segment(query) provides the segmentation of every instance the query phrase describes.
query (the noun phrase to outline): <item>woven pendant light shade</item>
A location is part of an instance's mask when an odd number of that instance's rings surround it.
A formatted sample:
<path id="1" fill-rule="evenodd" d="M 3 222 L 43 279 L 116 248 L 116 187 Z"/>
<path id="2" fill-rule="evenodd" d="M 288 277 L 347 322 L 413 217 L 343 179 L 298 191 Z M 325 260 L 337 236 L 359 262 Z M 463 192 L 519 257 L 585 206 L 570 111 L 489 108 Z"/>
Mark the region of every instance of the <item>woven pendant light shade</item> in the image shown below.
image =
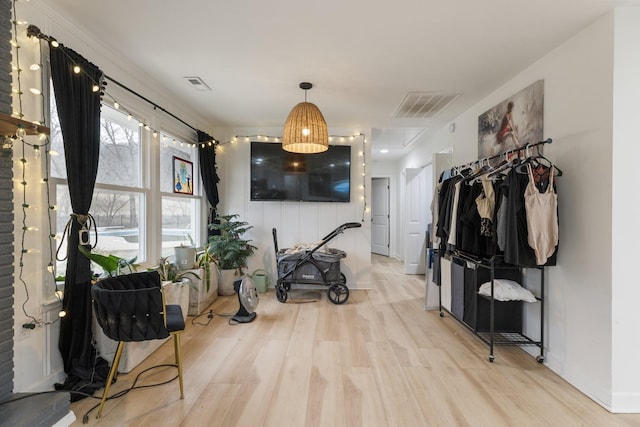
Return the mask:
<path id="1" fill-rule="evenodd" d="M 328 149 L 328 134 L 327 125 L 321 112 L 315 104 L 307 102 L 305 101 L 298 104 L 292 109 L 285 123 L 283 137 L 282 148 L 287 151 L 297 153 L 309 154 L 323 152 Z M 300 87 L 306 90 L 312 87 L 310 83 L 301 83 Z"/>

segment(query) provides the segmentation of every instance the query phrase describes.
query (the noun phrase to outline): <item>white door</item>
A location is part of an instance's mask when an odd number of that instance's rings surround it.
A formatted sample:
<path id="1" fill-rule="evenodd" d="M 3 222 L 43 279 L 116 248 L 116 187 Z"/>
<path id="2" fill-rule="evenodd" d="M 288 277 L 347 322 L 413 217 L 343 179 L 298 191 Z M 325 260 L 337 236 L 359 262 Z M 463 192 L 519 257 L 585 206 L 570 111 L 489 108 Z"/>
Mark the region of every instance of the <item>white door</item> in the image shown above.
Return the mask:
<path id="1" fill-rule="evenodd" d="M 372 205 L 371 248 L 371 252 L 389 257 L 389 245 L 390 225 L 389 210 L 390 212 L 389 199 L 389 178 L 372 178 Z"/>
<path id="2" fill-rule="evenodd" d="M 426 270 L 426 241 L 427 225 L 431 220 L 431 213 L 429 209 L 432 191 L 430 181 L 431 181 L 432 167 L 430 165 L 424 168 L 409 168 L 405 170 L 406 185 L 405 194 L 405 274 L 425 274 Z"/>

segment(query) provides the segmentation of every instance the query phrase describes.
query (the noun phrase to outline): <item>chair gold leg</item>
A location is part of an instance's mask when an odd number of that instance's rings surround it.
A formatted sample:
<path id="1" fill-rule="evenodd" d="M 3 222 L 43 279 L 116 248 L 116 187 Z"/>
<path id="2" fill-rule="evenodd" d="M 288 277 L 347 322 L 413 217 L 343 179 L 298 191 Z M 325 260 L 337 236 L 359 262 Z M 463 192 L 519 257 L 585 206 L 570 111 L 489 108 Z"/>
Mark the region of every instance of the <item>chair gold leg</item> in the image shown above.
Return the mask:
<path id="1" fill-rule="evenodd" d="M 100 404 L 96 418 L 100 418 L 102 413 L 103 407 L 107 399 L 109 390 L 113 379 L 117 371 L 123 350 L 124 346 L 124 342 L 120 341 L 118 345 L 108 377 L 105 386 L 102 399 Z"/>
<path id="2" fill-rule="evenodd" d="M 183 374 L 182 365 L 181 352 L 180 337 L 180 333 L 174 333 L 174 345 L 175 359 L 178 369 L 179 378 L 180 394 L 180 398 L 184 400 L 183 383 Z"/>

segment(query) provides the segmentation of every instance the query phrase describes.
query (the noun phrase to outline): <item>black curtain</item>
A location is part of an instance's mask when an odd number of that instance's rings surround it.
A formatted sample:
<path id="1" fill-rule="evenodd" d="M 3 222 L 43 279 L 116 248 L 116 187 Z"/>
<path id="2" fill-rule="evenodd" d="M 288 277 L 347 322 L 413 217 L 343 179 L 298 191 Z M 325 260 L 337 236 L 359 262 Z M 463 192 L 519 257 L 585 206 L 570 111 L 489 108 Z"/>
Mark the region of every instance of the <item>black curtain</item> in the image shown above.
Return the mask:
<path id="1" fill-rule="evenodd" d="M 51 65 L 51 74 L 64 146 L 68 185 L 73 214 L 70 219 L 70 232 L 67 237 L 68 252 L 63 303 L 67 315 L 61 319 L 58 348 L 61 353 L 67 378 L 64 384 L 56 384 L 56 389 L 81 390 L 90 394 L 104 385 L 107 364 L 102 359 L 96 364 L 96 351 L 92 342 L 91 269 L 89 259 L 79 253 L 78 248 L 80 231 L 86 224 L 95 184 L 100 146 L 100 122 L 101 92 L 92 90 L 95 84 L 101 86 L 102 74 L 100 69 L 72 50 L 61 46 L 50 49 Z M 74 72 L 74 66 L 80 66 L 81 72 Z M 72 401 L 81 397 L 72 393 Z"/>
<path id="2" fill-rule="evenodd" d="M 213 140 L 213 138 L 204 132 L 198 130 L 197 133 L 199 145 L 199 159 L 200 171 L 204 188 L 210 207 L 208 222 L 209 225 L 215 220 L 216 214 L 216 210 L 219 199 L 217 184 L 220 181 L 216 169 L 216 162 L 215 145 L 211 146 L 207 144 L 203 147 L 202 144 Z"/>

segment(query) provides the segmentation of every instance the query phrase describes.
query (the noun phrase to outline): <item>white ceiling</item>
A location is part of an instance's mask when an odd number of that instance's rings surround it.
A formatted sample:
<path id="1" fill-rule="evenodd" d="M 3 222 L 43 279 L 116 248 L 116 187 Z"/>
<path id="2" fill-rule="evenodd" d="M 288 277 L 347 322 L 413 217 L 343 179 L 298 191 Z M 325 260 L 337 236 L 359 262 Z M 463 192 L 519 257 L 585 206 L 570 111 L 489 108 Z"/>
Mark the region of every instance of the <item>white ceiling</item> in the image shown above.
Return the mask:
<path id="1" fill-rule="evenodd" d="M 640 6 L 640 0 L 400 0 L 388 1 L 352 0 L 236 0 L 227 2 L 196 0 L 167 1 L 147 0 L 48 0 L 47 4 L 73 24 L 90 32 L 99 43 L 146 73 L 159 85 L 158 90 L 180 103 L 192 106 L 205 121 L 203 129 L 216 137 L 215 126 L 265 128 L 282 126 L 290 109 L 305 98 L 298 82 L 309 81 L 315 86 L 306 95 L 323 113 L 330 129 L 372 129 L 374 159 L 380 158 L 379 149 L 387 146 L 392 157 L 429 129 L 441 127 L 547 52 L 615 6 Z M 433 117 L 416 119 L 392 117 L 409 92 L 461 95 Z M 199 76 L 212 90 L 199 92 L 186 83 L 185 76 Z M 154 93 L 144 93 L 149 98 L 154 100 Z M 68 46 L 82 52 L 81 46 Z M 107 73 L 109 69 L 98 63 Z"/>

